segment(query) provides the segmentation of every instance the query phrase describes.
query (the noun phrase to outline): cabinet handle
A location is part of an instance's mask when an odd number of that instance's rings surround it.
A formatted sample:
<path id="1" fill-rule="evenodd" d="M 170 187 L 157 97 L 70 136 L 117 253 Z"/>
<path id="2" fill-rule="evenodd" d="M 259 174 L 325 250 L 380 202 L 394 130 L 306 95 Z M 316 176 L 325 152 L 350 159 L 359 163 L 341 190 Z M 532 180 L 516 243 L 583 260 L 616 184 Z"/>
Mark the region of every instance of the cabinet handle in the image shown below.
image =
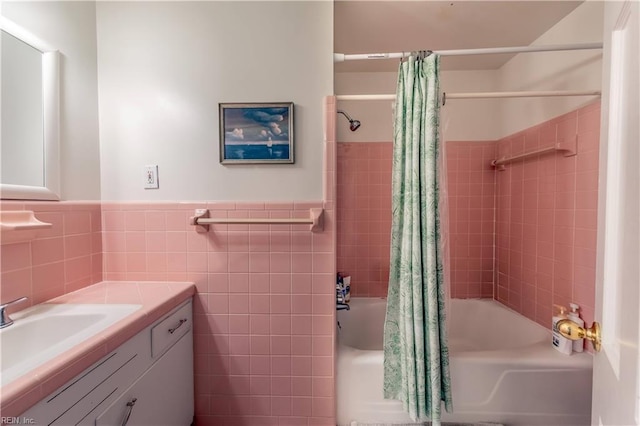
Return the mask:
<path id="1" fill-rule="evenodd" d="M 172 334 L 185 323 L 187 322 L 187 319 L 180 319 L 179 324 L 173 328 L 171 328 L 168 330 L 170 334 Z"/>
<path id="2" fill-rule="evenodd" d="M 122 424 L 121 422 L 121 426 L 126 426 L 128 422 L 132 412 L 134 406 L 137 400 L 137 398 L 133 398 L 131 401 L 127 402 L 126 407 L 127 405 L 127 411 L 124 418 Z"/>

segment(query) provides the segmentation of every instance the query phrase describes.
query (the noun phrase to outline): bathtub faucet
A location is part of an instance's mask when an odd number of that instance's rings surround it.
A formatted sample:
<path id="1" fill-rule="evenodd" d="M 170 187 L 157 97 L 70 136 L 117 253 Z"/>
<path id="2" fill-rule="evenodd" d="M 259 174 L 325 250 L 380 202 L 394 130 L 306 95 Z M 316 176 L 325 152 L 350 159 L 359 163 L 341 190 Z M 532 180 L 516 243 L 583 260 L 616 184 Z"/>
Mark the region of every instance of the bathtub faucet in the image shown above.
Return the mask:
<path id="1" fill-rule="evenodd" d="M 336 310 L 350 310 L 350 308 L 349 304 L 342 302 L 337 302 L 336 305 Z"/>
<path id="2" fill-rule="evenodd" d="M 21 297 L 21 298 L 10 301 L 4 304 L 0 305 L 0 328 L 4 328 L 12 325 L 14 321 L 9 317 L 5 310 L 8 306 L 23 302 L 29 299 L 26 297 Z"/>

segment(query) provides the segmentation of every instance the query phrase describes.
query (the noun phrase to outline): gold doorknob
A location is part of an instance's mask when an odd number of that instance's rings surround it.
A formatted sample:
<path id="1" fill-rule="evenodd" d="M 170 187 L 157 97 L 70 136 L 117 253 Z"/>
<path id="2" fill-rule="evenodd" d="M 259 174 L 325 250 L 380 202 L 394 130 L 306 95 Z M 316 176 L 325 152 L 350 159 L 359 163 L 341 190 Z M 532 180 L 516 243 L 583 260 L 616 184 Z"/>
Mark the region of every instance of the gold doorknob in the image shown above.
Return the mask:
<path id="1" fill-rule="evenodd" d="M 573 321 L 568 319 L 564 319 L 557 322 L 557 328 L 560 334 L 566 338 L 573 340 L 586 339 L 592 342 L 593 347 L 596 352 L 599 352 L 601 348 L 601 331 L 600 326 L 595 320 L 590 328 L 583 328 Z"/>

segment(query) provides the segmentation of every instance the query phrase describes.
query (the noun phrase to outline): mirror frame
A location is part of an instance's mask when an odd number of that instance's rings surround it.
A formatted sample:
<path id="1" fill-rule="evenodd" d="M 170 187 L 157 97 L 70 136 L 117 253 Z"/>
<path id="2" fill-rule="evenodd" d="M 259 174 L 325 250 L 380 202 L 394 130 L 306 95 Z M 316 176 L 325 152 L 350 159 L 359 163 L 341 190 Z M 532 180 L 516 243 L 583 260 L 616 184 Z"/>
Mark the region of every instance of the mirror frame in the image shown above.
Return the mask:
<path id="1" fill-rule="evenodd" d="M 0 17 L 0 29 L 19 39 L 42 53 L 43 113 L 44 182 L 44 186 L 35 186 L 8 184 L 0 184 L 0 199 L 36 200 L 60 200 L 60 178 L 59 135 L 60 119 L 59 121 L 60 99 L 59 86 L 60 74 L 59 70 L 60 56 L 59 52 L 22 27 L 4 17 Z"/>

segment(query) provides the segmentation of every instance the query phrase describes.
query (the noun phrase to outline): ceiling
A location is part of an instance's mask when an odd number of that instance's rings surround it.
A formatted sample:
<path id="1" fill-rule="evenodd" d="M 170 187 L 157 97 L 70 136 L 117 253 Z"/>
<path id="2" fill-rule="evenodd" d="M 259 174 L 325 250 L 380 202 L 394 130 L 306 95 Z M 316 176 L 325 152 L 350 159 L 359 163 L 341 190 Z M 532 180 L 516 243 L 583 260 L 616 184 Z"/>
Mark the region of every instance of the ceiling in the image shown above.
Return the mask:
<path id="1" fill-rule="evenodd" d="M 383 53 L 419 50 L 442 50 L 529 45 L 546 31 L 581 4 L 582 1 L 419 1 L 378 1 L 336 0 L 334 4 L 334 52 L 347 54 L 364 53 Z M 442 57 L 441 69 L 464 70 L 497 69 L 509 60 L 513 54 Z M 348 61 L 335 64 L 335 72 L 370 72 L 393 71 L 397 69 L 398 59 Z"/>

